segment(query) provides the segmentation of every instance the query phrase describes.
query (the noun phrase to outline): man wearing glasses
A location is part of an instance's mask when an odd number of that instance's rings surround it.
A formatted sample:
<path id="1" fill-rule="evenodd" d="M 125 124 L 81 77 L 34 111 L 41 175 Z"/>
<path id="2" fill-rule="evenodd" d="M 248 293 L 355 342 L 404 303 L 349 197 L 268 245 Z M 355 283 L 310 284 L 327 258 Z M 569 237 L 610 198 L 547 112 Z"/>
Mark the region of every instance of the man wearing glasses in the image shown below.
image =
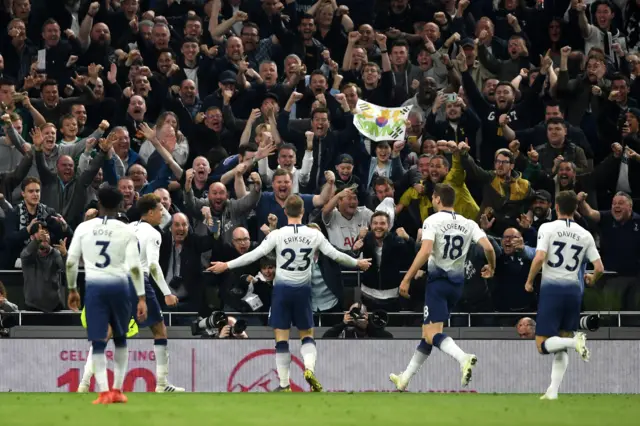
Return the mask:
<path id="1" fill-rule="evenodd" d="M 529 181 L 523 178 L 521 174 L 514 170 L 514 155 L 509 149 L 498 149 L 494 155 L 494 170 L 486 170 L 480 167 L 468 153 L 470 147 L 464 141 L 458 145 L 462 165 L 466 172 L 466 184 L 473 184 L 481 186 L 483 195 L 479 218 L 481 222 L 487 221 L 485 225 L 481 225 L 486 232 L 499 237 L 506 229 L 511 227 L 522 228 L 524 217 L 534 193 Z"/>

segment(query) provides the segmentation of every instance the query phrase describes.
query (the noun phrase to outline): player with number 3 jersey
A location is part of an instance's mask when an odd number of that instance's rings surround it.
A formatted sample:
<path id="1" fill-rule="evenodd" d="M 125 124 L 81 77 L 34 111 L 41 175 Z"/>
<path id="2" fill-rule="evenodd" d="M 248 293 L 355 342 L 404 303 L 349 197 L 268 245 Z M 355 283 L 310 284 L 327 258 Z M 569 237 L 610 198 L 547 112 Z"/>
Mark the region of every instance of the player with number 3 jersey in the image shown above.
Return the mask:
<path id="1" fill-rule="evenodd" d="M 93 404 L 109 404 L 115 402 L 126 402 L 126 398 L 121 392 L 128 363 L 128 353 L 126 345 L 126 336 L 131 315 L 131 303 L 129 285 L 129 274 L 134 285 L 135 291 L 138 297 L 137 316 L 139 320 L 144 321 L 147 311 L 143 278 L 136 235 L 125 224 L 116 219 L 118 208 L 122 200 L 122 195 L 113 187 L 102 187 L 98 193 L 100 217 L 81 223 L 77 228 L 69 249 L 66 268 L 69 291 L 69 307 L 76 312 L 80 306 L 80 297 L 77 290 L 77 277 L 80 258 L 84 261 L 86 287 L 85 298 L 88 339 L 92 342 L 94 375 L 101 395 Z M 112 329 L 115 348 L 114 358 L 115 366 L 113 388 L 110 392 L 107 377 L 107 362 L 105 354 L 109 325 Z"/>
<path id="2" fill-rule="evenodd" d="M 302 344 L 301 351 L 305 368 L 304 377 L 315 393 L 323 390 L 314 373 L 317 354 L 313 333 L 313 315 L 311 301 L 311 291 L 312 263 L 318 250 L 328 257 L 346 266 L 367 270 L 370 265 L 370 259 L 355 259 L 335 249 L 328 241 L 321 232 L 303 225 L 302 220 L 304 213 L 303 201 L 298 195 L 290 195 L 285 202 L 285 213 L 288 219 L 288 226 L 271 232 L 256 249 L 228 263 L 213 262 L 209 270 L 219 274 L 229 269 L 233 269 L 252 263 L 276 250 L 276 269 L 269 320 L 270 327 L 274 328 L 276 344 L 276 364 L 281 386 L 275 391 L 290 392 L 289 372 L 291 357 L 288 344 L 290 326 L 294 325 L 298 329 Z"/>
<path id="3" fill-rule="evenodd" d="M 604 267 L 591 234 L 572 220 L 579 201 L 574 191 L 561 191 L 556 197 L 556 209 L 558 220 L 540 225 L 536 251 L 525 287 L 526 291 L 533 292 L 533 280 L 542 269 L 542 274 L 537 315 L 536 344 L 540 354 L 554 354 L 550 386 L 540 399 L 553 400 L 558 399 L 558 391 L 568 365 L 567 349 L 575 349 L 584 361 L 588 361 L 590 355 L 586 345 L 586 335 L 580 332 L 576 333 L 579 323 L 583 291 L 583 281 L 592 286 L 604 272 Z M 585 259 L 594 264 L 594 274 L 585 274 L 586 264 Z"/>
<path id="4" fill-rule="evenodd" d="M 472 370 L 477 362 L 477 356 L 466 353 L 459 348 L 452 338 L 443 333 L 444 322 L 448 320 L 451 312 L 461 296 L 464 284 L 466 256 L 472 243 L 479 243 L 484 250 L 488 262 L 481 271 L 483 278 L 491 278 L 495 269 L 495 253 L 491 244 L 484 233 L 474 221 L 462 217 L 453 210 L 455 199 L 455 190 L 448 184 L 437 184 L 432 195 L 432 203 L 437 212 L 424 221 L 422 235 L 422 246 L 413 263 L 403 280 L 399 289 L 401 297 L 409 297 L 410 282 L 428 260 L 428 279 L 425 295 L 422 338 L 406 370 L 399 375 L 391 374 L 390 379 L 399 391 L 404 391 L 409 382 L 429 356 L 434 346 L 453 357 L 459 362 L 462 372 L 462 385 L 467 387 L 472 375 Z"/>

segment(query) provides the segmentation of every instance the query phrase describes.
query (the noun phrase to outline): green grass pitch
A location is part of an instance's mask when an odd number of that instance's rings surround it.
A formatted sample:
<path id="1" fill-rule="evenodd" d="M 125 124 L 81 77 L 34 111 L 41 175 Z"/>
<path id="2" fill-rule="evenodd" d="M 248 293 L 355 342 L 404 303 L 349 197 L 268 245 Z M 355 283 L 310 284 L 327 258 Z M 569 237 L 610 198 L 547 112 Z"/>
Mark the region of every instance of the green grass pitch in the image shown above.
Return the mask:
<path id="1" fill-rule="evenodd" d="M 231 393 L 209 394 L 128 394 L 129 402 L 123 405 L 95 406 L 91 404 L 96 394 L 50 394 L 0 393 L 0 423 L 4 426 L 104 426 L 147 426 L 201 426 L 209 425 L 232 426 L 339 426 L 343 425 L 374 426 L 432 425 L 493 426 L 610 426 L 640 425 L 640 395 L 561 395 L 558 401 L 540 401 L 538 395 L 438 394 L 384 393 L 333 394 L 297 394 Z"/>

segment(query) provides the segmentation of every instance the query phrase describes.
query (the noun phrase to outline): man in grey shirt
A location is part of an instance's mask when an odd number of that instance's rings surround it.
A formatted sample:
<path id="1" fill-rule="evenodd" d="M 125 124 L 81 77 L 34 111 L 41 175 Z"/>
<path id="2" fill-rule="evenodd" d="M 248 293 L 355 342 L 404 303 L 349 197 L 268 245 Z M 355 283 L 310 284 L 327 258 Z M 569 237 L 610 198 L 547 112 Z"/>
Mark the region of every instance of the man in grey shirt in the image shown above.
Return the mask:
<path id="1" fill-rule="evenodd" d="M 31 229 L 31 240 L 21 252 L 22 271 L 23 271 L 25 303 L 28 309 L 43 312 L 54 312 L 64 308 L 64 287 L 61 281 L 61 272 L 65 270 L 65 260 L 67 255 L 66 244 L 66 238 L 52 246 L 49 232 L 44 223 L 40 222 Z"/>

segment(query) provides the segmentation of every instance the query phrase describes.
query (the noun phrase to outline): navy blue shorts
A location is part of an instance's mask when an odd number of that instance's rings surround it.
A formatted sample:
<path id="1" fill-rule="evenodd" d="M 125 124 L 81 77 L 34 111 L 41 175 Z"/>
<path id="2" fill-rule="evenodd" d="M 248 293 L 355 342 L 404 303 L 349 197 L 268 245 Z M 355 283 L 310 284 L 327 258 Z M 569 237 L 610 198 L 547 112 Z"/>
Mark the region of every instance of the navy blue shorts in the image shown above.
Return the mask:
<path id="1" fill-rule="evenodd" d="M 161 307 L 156 297 L 155 291 L 150 281 L 149 276 L 145 273 L 144 278 L 145 291 L 147 310 L 147 317 L 145 321 L 141 322 L 137 320 L 137 309 L 138 297 L 131 279 L 129 281 L 131 296 L 131 310 L 130 314 L 136 321 L 139 327 L 149 327 L 163 321 L 163 317 Z"/>
<path id="2" fill-rule="evenodd" d="M 278 284 L 273 286 L 271 306 L 269 314 L 269 326 L 275 329 L 289 330 L 292 324 L 299 330 L 308 330 L 314 327 L 311 297 L 311 286 L 307 285 L 293 286 L 285 284 Z"/>
<path id="3" fill-rule="evenodd" d="M 89 281 L 86 283 L 85 298 L 84 300 L 85 306 L 88 340 L 93 341 L 107 340 L 108 326 L 112 327 L 114 337 L 125 337 L 127 333 L 131 314 L 131 306 L 130 289 L 125 279 L 119 281 L 115 279 L 111 282 L 105 282 L 93 283 Z"/>
<path id="4" fill-rule="evenodd" d="M 423 324 L 446 322 L 449 318 L 451 313 L 461 296 L 464 285 L 456 285 L 445 278 L 437 278 L 432 281 L 428 282 L 426 286 L 424 307 L 423 316 Z"/>
<path id="5" fill-rule="evenodd" d="M 558 336 L 560 331 L 577 331 L 579 324 L 582 300 L 582 292 L 580 288 L 576 286 L 541 285 L 537 314 L 536 319 L 536 335 L 548 337 Z"/>

